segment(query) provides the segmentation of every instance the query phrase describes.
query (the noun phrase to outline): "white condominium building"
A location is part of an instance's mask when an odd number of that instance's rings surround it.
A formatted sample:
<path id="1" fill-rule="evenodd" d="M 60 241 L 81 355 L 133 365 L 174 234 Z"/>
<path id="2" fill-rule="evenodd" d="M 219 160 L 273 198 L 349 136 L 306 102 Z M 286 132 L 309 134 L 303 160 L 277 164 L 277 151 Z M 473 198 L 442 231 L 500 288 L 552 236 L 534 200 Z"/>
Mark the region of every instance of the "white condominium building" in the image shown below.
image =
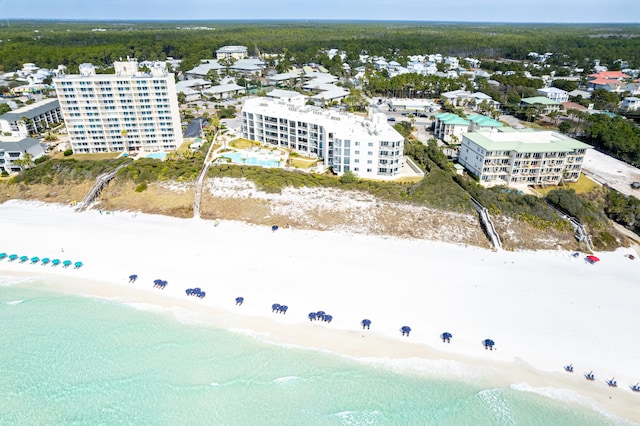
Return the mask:
<path id="1" fill-rule="evenodd" d="M 242 126 L 243 136 L 248 139 L 291 149 L 305 156 L 322 159 L 324 165 L 332 168 L 334 172 L 340 175 L 349 170 L 358 176 L 364 178 L 391 179 L 399 174 L 403 166 L 403 152 L 404 138 L 386 122 L 386 116 L 380 113 L 368 118 L 333 110 L 328 110 L 304 104 L 304 97 L 300 100 L 292 99 L 288 102 L 270 98 L 256 98 L 245 101 L 242 113 Z"/>
<path id="2" fill-rule="evenodd" d="M 561 181 L 574 182 L 579 178 L 586 150 L 593 147 L 554 131 L 517 131 L 511 128 L 499 128 L 488 131 L 479 131 L 463 134 L 462 142 L 458 161 L 470 172 L 479 178 L 480 183 L 484 186 L 506 185 L 511 186 L 536 185 L 558 185 Z"/>
<path id="3" fill-rule="evenodd" d="M 80 64 L 80 74 L 60 76 L 53 80 L 74 153 L 89 153 L 120 151 L 129 152 L 142 151 L 151 152 L 176 150 L 183 141 L 174 75 L 167 72 L 164 63 L 156 63 L 149 72 L 140 72 L 136 61 L 114 62 L 115 74 L 97 74 L 92 64 Z"/>

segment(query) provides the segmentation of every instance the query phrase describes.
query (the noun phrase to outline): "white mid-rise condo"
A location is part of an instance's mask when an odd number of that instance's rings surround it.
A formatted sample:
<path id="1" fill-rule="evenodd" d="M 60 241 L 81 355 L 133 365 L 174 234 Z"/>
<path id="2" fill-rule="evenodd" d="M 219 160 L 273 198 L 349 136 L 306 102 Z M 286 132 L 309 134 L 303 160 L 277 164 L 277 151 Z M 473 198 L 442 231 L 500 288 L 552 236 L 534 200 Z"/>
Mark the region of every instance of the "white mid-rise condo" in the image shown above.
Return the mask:
<path id="1" fill-rule="evenodd" d="M 66 123 L 72 148 L 75 153 L 118 152 L 116 151 L 130 152 L 143 151 L 147 152 L 168 151 L 177 149 L 183 141 L 174 75 L 167 72 L 165 63 L 157 63 L 147 72 L 140 72 L 136 61 L 114 62 L 115 74 L 96 74 L 94 65 L 83 63 L 80 67 L 80 74 L 59 76 L 53 80 L 63 116 Z"/>
<path id="2" fill-rule="evenodd" d="M 361 178 L 392 179 L 401 172 L 403 165 L 404 138 L 387 123 L 385 114 L 377 114 L 367 117 L 326 109 L 304 104 L 304 98 L 294 98 L 288 101 L 265 98 L 256 98 L 245 101 L 242 113 L 242 130 L 244 138 L 290 149 L 305 156 L 322 159 L 324 165 L 340 175 L 349 170 Z"/>
<path id="3" fill-rule="evenodd" d="M 511 128 L 496 128 L 489 130 L 463 133 L 459 157 L 459 163 L 479 179 L 481 185 L 486 186 L 504 185 L 509 186 L 544 185 L 556 185 L 563 181 L 574 182 L 578 180 L 586 152 L 591 146 L 554 131 L 517 131 Z"/>

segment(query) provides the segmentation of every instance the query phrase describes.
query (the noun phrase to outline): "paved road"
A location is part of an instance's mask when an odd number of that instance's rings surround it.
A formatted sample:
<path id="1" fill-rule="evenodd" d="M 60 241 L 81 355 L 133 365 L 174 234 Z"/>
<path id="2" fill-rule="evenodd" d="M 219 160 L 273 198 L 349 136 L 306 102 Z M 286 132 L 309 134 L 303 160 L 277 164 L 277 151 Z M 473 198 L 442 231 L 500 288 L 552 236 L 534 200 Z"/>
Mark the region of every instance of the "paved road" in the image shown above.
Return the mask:
<path id="1" fill-rule="evenodd" d="M 640 169 L 634 167 L 616 159 L 599 152 L 593 149 L 587 151 L 583 165 L 583 173 L 601 184 L 606 184 L 623 194 L 630 195 L 640 198 L 640 189 L 631 189 L 631 182 L 640 182 Z"/>

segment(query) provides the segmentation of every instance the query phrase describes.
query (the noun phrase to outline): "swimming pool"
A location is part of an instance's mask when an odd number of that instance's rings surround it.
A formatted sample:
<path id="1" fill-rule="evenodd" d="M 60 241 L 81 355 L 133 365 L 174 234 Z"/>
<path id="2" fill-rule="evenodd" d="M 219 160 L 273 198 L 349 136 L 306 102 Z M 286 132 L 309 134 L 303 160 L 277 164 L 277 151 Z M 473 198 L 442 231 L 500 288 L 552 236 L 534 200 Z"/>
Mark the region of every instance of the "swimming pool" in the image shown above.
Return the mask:
<path id="1" fill-rule="evenodd" d="M 222 157 L 229 158 L 232 162 L 236 164 L 255 165 L 274 168 L 275 167 L 280 167 L 280 161 L 271 159 L 268 160 L 259 158 L 252 156 L 247 156 L 241 153 L 237 152 L 229 152 L 221 155 Z"/>
<path id="2" fill-rule="evenodd" d="M 154 152 L 146 155 L 145 157 L 148 158 L 156 159 L 165 160 L 167 155 L 165 152 Z"/>

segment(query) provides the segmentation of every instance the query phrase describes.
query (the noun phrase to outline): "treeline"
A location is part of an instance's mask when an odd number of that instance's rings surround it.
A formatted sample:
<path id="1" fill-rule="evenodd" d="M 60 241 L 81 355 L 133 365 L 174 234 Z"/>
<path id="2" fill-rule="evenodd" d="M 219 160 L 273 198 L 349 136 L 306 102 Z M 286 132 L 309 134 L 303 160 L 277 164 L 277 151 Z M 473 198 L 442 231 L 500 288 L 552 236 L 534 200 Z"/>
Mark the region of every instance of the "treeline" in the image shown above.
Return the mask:
<path id="1" fill-rule="evenodd" d="M 282 21 L 236 22 L 101 22 L 37 21 L 11 21 L 9 26 L 3 22 L 0 52 L 2 72 L 21 68 L 23 63 L 34 62 L 40 67 L 53 68 L 64 63 L 73 73 L 82 62 L 91 62 L 98 66 L 109 67 L 113 61 L 130 56 L 141 60 L 162 60 L 170 56 L 184 61 L 184 67 L 191 68 L 202 59 L 214 57 L 215 50 L 224 45 L 246 45 L 252 55 L 262 53 L 286 53 L 298 63 L 313 62 L 321 49 L 336 48 L 347 52 L 347 63 L 355 63 L 362 52 L 387 57 L 392 56 L 402 63 L 407 56 L 428 53 L 439 53 L 464 57 L 526 59 L 529 52 L 552 52 L 556 54 L 549 63 L 585 65 L 588 60 L 596 58 L 609 65 L 623 57 L 631 67 L 640 67 L 640 50 L 637 42 L 640 29 L 637 25 L 599 25 L 595 28 L 589 25 L 473 24 L 366 22 L 286 22 Z M 207 27 L 211 30 L 199 30 L 195 27 Z M 99 27 L 107 31 L 91 31 Z"/>
<path id="2" fill-rule="evenodd" d="M 583 138 L 586 142 L 595 146 L 598 150 L 625 161 L 637 167 L 640 167 L 640 127 L 634 121 L 618 116 L 611 117 L 605 114 L 593 114 L 586 117 L 586 121 Z"/>

